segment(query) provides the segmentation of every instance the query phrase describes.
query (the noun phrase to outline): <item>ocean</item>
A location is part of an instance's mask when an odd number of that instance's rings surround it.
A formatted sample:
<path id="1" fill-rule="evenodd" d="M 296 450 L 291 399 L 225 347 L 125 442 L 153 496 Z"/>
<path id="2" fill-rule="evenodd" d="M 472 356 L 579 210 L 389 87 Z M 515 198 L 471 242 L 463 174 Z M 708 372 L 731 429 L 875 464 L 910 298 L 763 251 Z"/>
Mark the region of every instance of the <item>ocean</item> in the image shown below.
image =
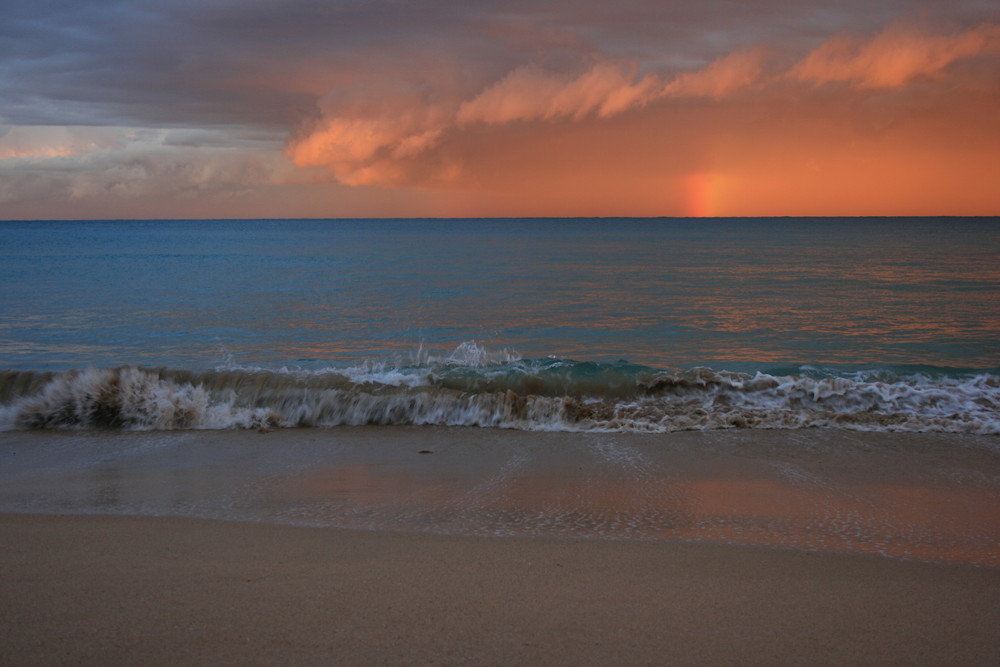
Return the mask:
<path id="1" fill-rule="evenodd" d="M 751 219 L 575 219 L 52 221 L 0 222 L 0 429 L 176 429 L 404 424 L 598 432 L 825 427 L 880 431 L 1000 434 L 1000 218 L 759 218 Z"/>
<path id="2" fill-rule="evenodd" d="M 260 220 L 0 222 L 0 512 L 174 516 L 354 529 L 494 536 L 709 542 L 856 553 L 1000 567 L 1000 218 L 777 219 Z"/>

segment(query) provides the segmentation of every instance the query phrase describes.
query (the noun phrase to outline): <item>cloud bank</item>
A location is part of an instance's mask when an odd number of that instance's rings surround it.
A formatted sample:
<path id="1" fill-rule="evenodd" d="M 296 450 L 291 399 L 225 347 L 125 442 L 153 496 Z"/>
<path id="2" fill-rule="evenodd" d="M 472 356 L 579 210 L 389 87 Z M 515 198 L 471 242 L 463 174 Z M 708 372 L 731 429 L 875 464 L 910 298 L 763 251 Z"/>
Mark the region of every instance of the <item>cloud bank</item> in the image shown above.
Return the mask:
<path id="1" fill-rule="evenodd" d="M 940 84 L 956 96 L 948 67 L 1000 54 L 1000 24 L 985 23 L 948 35 L 896 23 L 868 38 L 850 34 L 832 36 L 787 66 L 773 46 L 759 45 L 725 54 L 700 69 L 673 74 L 649 72 L 638 76 L 636 65 L 598 62 L 576 75 L 548 72 L 534 65 L 518 67 L 467 100 L 449 106 L 436 106 L 411 98 L 412 107 L 396 108 L 390 115 L 353 117 L 341 115 L 338 108 L 327 109 L 311 130 L 289 143 L 288 154 L 297 165 L 328 167 L 339 182 L 353 184 L 438 186 L 451 181 L 462 184 L 457 163 L 465 156 L 459 148 L 463 136 L 483 131 L 481 126 L 502 126 L 516 123 L 605 120 L 653 105 L 668 118 L 672 101 L 698 98 L 715 102 L 717 107 L 755 104 L 749 97 L 765 100 L 777 93 L 794 96 L 797 104 L 826 103 L 827 90 L 817 95 L 816 88 L 840 85 L 852 89 L 843 94 L 850 97 L 900 91 L 911 85 Z M 421 156 L 438 151 L 455 153 L 448 161 L 450 178 L 426 170 Z M 986 73 L 997 74 L 995 58 Z"/>
<path id="2" fill-rule="evenodd" d="M 301 0 L 125 1 L 13 0 L 0 27 L 0 217 L 99 215 L 166 217 L 180 213 L 223 217 L 264 210 L 270 215 L 595 215 L 957 213 L 1000 213 L 1000 198 L 983 174 L 999 172 L 1000 131 L 988 111 L 1000 103 L 1000 13 L 990 3 L 968 0 L 933 6 L 901 0 L 880 3 L 767 0 L 751 5 L 718 2 L 556 2 L 406 3 Z"/>

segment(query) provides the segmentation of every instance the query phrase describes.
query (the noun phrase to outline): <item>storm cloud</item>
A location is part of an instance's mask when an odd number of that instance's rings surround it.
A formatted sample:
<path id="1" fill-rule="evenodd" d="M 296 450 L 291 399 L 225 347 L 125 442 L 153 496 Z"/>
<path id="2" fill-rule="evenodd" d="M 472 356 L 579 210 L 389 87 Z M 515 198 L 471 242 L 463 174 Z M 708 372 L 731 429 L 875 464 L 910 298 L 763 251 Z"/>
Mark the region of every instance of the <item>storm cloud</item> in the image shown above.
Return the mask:
<path id="1" fill-rule="evenodd" d="M 985 110 L 1000 100 L 1000 12 L 988 2 L 622 2 L 323 2 L 308 0 L 57 1 L 7 2 L 0 28 L 0 217 L 241 216 L 267 202 L 267 215 L 309 216 L 410 215 L 586 215 L 783 214 L 996 212 L 1000 199 L 982 188 L 983 170 L 997 169 L 1000 132 Z M 942 178 L 955 203 L 908 189 Z M 692 202 L 691 182 L 713 184 L 698 195 L 714 203 Z M 874 193 L 867 182 L 878 173 L 885 186 Z"/>

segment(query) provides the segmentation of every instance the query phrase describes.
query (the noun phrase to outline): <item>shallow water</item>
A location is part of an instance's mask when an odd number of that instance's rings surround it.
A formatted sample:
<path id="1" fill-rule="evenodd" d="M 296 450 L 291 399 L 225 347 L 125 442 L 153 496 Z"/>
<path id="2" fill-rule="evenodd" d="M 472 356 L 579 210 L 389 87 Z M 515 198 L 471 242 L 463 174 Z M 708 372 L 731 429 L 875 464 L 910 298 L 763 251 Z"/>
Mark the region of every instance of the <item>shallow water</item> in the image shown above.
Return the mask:
<path id="1" fill-rule="evenodd" d="M 527 433 L 523 431 L 416 427 L 348 427 L 257 432 L 203 431 L 129 433 L 11 432 L 0 434 L 0 511 L 184 516 L 301 525 L 450 534 L 646 540 L 684 540 L 890 556 L 896 558 L 1000 566 L 1000 459 L 994 437 L 846 432 L 837 430 L 781 431 L 719 431 L 662 435 Z"/>

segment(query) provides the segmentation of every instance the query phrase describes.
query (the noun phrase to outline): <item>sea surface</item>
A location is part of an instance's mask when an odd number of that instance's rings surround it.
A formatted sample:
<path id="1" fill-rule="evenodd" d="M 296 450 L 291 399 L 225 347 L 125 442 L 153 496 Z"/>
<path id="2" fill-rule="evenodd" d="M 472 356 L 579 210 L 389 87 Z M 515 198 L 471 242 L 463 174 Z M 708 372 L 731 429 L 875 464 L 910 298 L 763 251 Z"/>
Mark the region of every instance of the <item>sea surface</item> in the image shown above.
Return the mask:
<path id="1" fill-rule="evenodd" d="M 597 432 L 832 427 L 876 431 L 1000 434 L 1000 218 L 515 219 L 75 221 L 0 222 L 0 429 L 168 429 L 406 424 Z"/>

